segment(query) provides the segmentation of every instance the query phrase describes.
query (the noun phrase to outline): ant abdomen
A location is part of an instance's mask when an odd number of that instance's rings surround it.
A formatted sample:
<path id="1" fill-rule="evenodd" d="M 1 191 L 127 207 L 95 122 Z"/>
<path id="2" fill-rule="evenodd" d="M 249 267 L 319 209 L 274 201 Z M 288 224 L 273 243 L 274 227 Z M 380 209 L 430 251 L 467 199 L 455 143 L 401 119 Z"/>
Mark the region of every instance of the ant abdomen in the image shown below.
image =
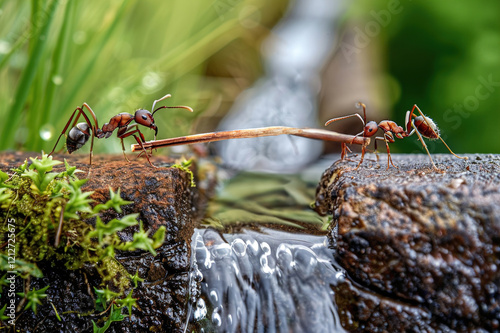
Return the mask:
<path id="1" fill-rule="evenodd" d="M 414 124 L 420 133 L 420 134 L 429 139 L 436 139 L 440 137 L 439 129 L 432 119 L 428 117 L 423 118 L 422 116 L 419 116 L 414 119 Z"/>
<path id="2" fill-rule="evenodd" d="M 70 154 L 75 151 L 81 148 L 87 142 L 90 137 L 90 129 L 87 123 L 83 122 L 82 123 L 78 123 L 75 127 L 71 128 L 67 138 L 66 143 L 67 149 Z"/>

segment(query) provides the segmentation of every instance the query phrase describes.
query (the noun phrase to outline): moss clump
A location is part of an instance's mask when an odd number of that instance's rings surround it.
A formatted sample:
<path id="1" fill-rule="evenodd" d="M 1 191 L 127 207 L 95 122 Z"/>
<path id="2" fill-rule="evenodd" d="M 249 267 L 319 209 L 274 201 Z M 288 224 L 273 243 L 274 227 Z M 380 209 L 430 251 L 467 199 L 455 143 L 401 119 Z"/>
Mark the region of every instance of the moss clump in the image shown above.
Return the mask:
<path id="1" fill-rule="evenodd" d="M 102 211 L 112 208 L 121 214 L 121 206 L 130 203 L 120 198 L 120 191 L 115 192 L 110 189 L 110 201 L 91 207 L 90 192 L 82 192 L 81 187 L 87 180 L 80 180 L 74 174 L 80 171 L 64 162 L 65 172 L 52 172 L 53 166 L 63 163 L 45 155 L 40 160 L 31 158 L 31 164 L 26 161 L 10 175 L 0 171 L 0 244 L 8 244 L 0 249 L 0 271 L 16 271 L 26 280 L 30 275 L 38 278 L 42 275 L 36 264 L 42 261 L 54 264 L 64 263 L 67 269 L 78 269 L 89 263 L 95 266 L 100 275 L 105 286 L 109 285 L 119 290 L 119 294 L 125 296 L 124 292 L 131 287 L 131 276 L 114 258 L 115 250 L 129 250 L 144 249 L 156 255 L 155 249 L 163 243 L 165 227 L 160 228 L 151 239 L 141 226 L 140 231 L 134 234 L 133 241 L 123 243 L 118 236 L 117 232 L 138 224 L 138 214 L 130 214 L 118 219 L 114 219 L 105 224 L 98 215 Z M 84 221 L 91 218 L 96 218 L 95 228 Z M 9 259 L 15 253 L 15 262 Z M 10 237 L 16 241 L 9 241 Z"/>
<path id="2" fill-rule="evenodd" d="M 175 161 L 177 162 L 170 167 L 181 169 L 179 170 L 181 170 L 189 174 L 190 175 L 191 187 L 196 187 L 196 185 L 194 179 L 194 175 L 191 169 L 190 168 L 192 164 L 192 159 L 187 160 L 183 159 L 184 160 Z"/>

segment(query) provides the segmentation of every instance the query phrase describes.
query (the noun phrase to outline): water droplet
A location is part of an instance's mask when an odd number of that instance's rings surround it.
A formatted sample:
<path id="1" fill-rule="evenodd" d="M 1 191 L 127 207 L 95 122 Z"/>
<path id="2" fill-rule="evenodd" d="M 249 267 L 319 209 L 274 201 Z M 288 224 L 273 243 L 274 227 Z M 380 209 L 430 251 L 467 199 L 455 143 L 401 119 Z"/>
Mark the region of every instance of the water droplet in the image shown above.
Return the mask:
<path id="1" fill-rule="evenodd" d="M 222 324 L 222 322 L 220 314 L 219 314 L 215 312 L 213 312 L 212 317 L 212 322 L 215 326 L 220 327 Z"/>
<path id="2" fill-rule="evenodd" d="M 197 282 L 201 282 L 203 279 L 203 273 L 199 270 L 195 270 L 197 271 L 193 272 L 193 276 L 192 274 L 193 279 Z"/>
<path id="3" fill-rule="evenodd" d="M 201 297 L 197 302 L 195 311 L 194 312 L 194 316 L 195 320 L 199 320 L 203 319 L 206 315 L 207 313 L 207 309 L 205 303 L 205 302 Z"/>
<path id="4" fill-rule="evenodd" d="M 345 279 L 345 275 L 343 271 L 337 271 L 339 272 L 335 273 L 335 279 L 339 281 L 343 281 Z"/>
<path id="5" fill-rule="evenodd" d="M 154 91 L 158 89 L 163 82 L 162 78 L 161 77 L 158 73 L 154 72 L 149 72 L 143 77 L 142 82 L 142 84 L 143 88 L 147 91 Z"/>
<path id="6" fill-rule="evenodd" d="M 45 124 L 40 128 L 39 133 L 40 137 L 45 141 L 49 141 L 52 139 L 54 131 L 54 128 L 52 124 Z"/>
<path id="7" fill-rule="evenodd" d="M 10 52 L 11 48 L 11 47 L 10 43 L 4 40 L 0 40 L 0 54 L 6 54 Z"/>
<path id="8" fill-rule="evenodd" d="M 63 82 L 63 77 L 59 75 L 54 75 L 52 78 L 52 82 L 56 85 L 61 85 Z"/>
<path id="9" fill-rule="evenodd" d="M 213 299 L 214 302 L 218 302 L 218 294 L 216 290 L 212 290 L 211 292 L 210 290 L 210 295 Z"/>

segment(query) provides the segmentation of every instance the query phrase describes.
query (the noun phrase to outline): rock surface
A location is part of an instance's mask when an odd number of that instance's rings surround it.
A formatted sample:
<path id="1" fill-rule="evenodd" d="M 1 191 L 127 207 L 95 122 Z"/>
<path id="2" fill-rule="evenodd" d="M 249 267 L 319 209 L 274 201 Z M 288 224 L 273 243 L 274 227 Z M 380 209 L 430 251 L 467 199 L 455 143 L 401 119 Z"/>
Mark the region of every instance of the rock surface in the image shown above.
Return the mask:
<path id="1" fill-rule="evenodd" d="M 122 199 L 134 202 L 123 207 L 122 215 L 110 210 L 101 216 L 103 223 L 126 214 L 139 213 L 145 229 L 153 232 L 161 225 L 168 227 L 164 245 L 157 249 L 157 257 L 143 251 L 137 251 L 117 254 L 118 261 L 133 275 L 138 271 L 139 276 L 145 280 L 134 291 L 132 297 L 137 298 L 139 307 L 133 309 L 132 316 L 111 325 L 110 332 L 140 332 L 144 331 L 163 332 L 183 332 L 188 319 L 186 310 L 189 294 L 190 244 L 197 217 L 202 213 L 204 198 L 198 187 L 191 187 L 191 179 L 188 173 L 177 168 L 172 168 L 161 166 L 174 161 L 165 157 L 153 157 L 152 162 L 160 168 L 153 168 L 144 160 L 125 161 L 122 155 L 95 155 L 90 175 L 86 172 L 78 175 L 90 179 L 81 190 L 94 192 L 91 197 L 97 204 L 109 200 L 109 187 L 116 191 L 120 187 Z M 37 289 L 51 284 L 47 292 L 49 301 L 38 307 L 37 316 L 31 311 L 24 311 L 16 323 L 16 329 L 23 331 L 66 332 L 92 332 L 92 320 L 96 321 L 98 317 L 77 315 L 95 309 L 93 287 L 99 287 L 99 277 L 91 266 L 74 272 L 47 266 L 40 267 L 45 275 L 42 279 L 31 279 L 31 285 Z M 3 152 L 0 156 L 0 169 L 5 171 L 18 166 L 27 158 L 36 154 Z M 59 160 L 67 159 L 70 165 L 74 165 L 83 171 L 88 171 L 88 155 L 65 155 L 53 157 Z M 135 229 L 120 233 L 121 239 L 130 240 Z M 56 306 L 63 321 L 57 319 L 50 302 Z M 104 323 L 98 322 L 101 327 Z"/>
<path id="2" fill-rule="evenodd" d="M 325 171 L 317 190 L 316 210 L 320 213 L 334 215 L 329 237 L 336 250 L 336 259 L 346 271 L 346 280 L 335 287 L 335 296 L 343 327 L 354 332 L 412 331 L 417 332 L 451 331 L 494 332 L 500 331 L 500 155 L 469 155 L 469 161 L 460 160 L 450 155 L 436 155 L 434 159 L 442 173 L 433 170 L 426 155 L 393 155 L 394 163 L 400 167 L 387 170 L 384 157 L 379 168 L 370 155 L 361 167 L 354 171 L 357 162 L 338 162 Z"/>

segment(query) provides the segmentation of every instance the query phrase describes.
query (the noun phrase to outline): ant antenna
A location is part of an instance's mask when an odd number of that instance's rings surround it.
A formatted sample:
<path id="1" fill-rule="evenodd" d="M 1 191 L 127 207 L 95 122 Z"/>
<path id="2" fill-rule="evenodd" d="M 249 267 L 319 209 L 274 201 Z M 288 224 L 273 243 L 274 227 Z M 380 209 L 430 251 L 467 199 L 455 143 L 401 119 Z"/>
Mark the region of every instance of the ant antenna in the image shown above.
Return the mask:
<path id="1" fill-rule="evenodd" d="M 360 102 L 356 103 L 356 108 L 363 108 L 364 118 L 364 124 L 366 124 L 366 105 L 364 103 Z"/>
<path id="2" fill-rule="evenodd" d="M 191 107 L 187 106 L 162 106 L 156 109 L 154 109 L 156 103 L 161 101 L 167 98 L 170 98 L 171 96 L 169 93 L 161 98 L 154 101 L 152 107 L 152 116 L 157 111 L 164 108 L 170 108 L 168 109 L 175 108 L 180 108 L 185 109 L 191 112 L 193 112 L 193 110 Z"/>
<path id="3" fill-rule="evenodd" d="M 171 96 L 172 95 L 168 94 L 162 97 L 163 98 L 158 99 L 153 102 L 152 109 L 150 110 L 154 110 L 155 104 L 158 102 L 163 100 L 167 98 L 170 98 Z M 153 113 L 154 115 L 154 112 Z"/>
<path id="4" fill-rule="evenodd" d="M 155 112 L 161 109 L 166 108 L 172 109 L 179 108 L 185 109 L 191 112 L 193 112 L 193 109 L 191 107 L 187 106 L 162 106 L 158 108 L 152 112 L 153 116 Z"/>

